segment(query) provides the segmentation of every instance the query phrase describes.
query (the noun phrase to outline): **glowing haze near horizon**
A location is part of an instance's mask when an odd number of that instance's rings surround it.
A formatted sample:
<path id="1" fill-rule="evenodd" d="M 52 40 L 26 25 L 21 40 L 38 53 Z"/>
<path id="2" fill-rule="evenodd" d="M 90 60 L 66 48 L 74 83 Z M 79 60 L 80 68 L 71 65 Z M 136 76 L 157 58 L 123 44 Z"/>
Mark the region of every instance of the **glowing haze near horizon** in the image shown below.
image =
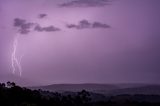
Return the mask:
<path id="1" fill-rule="evenodd" d="M 28 79 L 31 81 L 44 84 L 59 83 L 160 83 L 160 16 L 160 0 L 110 0 L 109 2 L 106 0 L 36 0 L 0 0 L 0 70 L 0 74 L 5 77 L 8 74 L 12 74 L 11 60 L 11 56 L 13 49 L 13 41 L 17 33 L 22 34 L 19 38 L 16 54 L 19 57 L 24 54 L 24 55 L 21 61 L 22 73 L 22 78 Z M 34 25 L 29 26 L 29 32 L 19 32 L 18 27 L 13 25 L 15 19 L 25 20 L 26 23 L 33 23 Z"/>

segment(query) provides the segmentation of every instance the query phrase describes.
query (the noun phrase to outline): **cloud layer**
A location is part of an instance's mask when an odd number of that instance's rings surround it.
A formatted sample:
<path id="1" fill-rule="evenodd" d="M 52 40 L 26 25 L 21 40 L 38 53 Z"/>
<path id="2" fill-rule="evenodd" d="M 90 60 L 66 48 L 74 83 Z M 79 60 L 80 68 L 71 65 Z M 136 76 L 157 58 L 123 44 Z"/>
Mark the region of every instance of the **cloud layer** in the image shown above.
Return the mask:
<path id="1" fill-rule="evenodd" d="M 100 7 L 108 5 L 110 1 L 108 0 L 74 0 L 72 1 L 63 3 L 58 6 L 62 7 Z"/>
<path id="2" fill-rule="evenodd" d="M 60 31 L 61 29 L 52 25 L 45 27 L 41 26 L 40 24 L 31 22 L 27 22 L 25 19 L 15 18 L 14 21 L 14 27 L 17 27 L 18 28 L 18 32 L 21 34 L 29 34 L 27 33 L 31 32 L 31 30 L 39 32 L 51 32 Z M 79 21 L 79 23 L 77 24 L 67 24 L 66 27 L 70 29 L 89 29 L 100 28 L 102 29 L 109 28 L 111 27 L 107 24 L 99 22 L 89 22 L 89 21 L 84 19 L 84 20 Z M 45 16 L 44 14 L 43 17 Z"/>
<path id="3" fill-rule="evenodd" d="M 17 18 L 15 19 L 14 20 L 14 26 L 19 28 L 18 31 L 22 34 L 28 34 L 29 33 L 31 28 L 33 27 L 34 23 L 26 22 L 26 20 Z"/>
<path id="4" fill-rule="evenodd" d="M 92 23 L 87 20 L 82 20 L 77 24 L 67 24 L 66 27 L 71 29 L 72 28 L 81 29 L 94 28 L 109 28 L 111 27 L 107 24 L 99 22 L 94 22 Z"/>
<path id="5" fill-rule="evenodd" d="M 47 14 L 43 13 L 41 14 L 39 14 L 38 17 L 39 18 L 41 19 L 47 17 Z"/>

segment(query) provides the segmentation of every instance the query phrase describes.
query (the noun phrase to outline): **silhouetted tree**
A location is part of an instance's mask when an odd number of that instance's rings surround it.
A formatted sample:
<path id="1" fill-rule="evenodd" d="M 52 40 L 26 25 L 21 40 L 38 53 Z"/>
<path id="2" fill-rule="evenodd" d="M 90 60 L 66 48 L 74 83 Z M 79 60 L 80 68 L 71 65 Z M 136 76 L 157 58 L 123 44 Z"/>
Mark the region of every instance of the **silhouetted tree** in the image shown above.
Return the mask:
<path id="1" fill-rule="evenodd" d="M 12 88 L 10 87 L 15 87 L 17 85 L 13 82 L 8 81 L 7 83 L 7 87 Z"/>
<path id="2" fill-rule="evenodd" d="M 5 83 L 0 83 L 0 87 L 4 88 L 5 87 Z"/>

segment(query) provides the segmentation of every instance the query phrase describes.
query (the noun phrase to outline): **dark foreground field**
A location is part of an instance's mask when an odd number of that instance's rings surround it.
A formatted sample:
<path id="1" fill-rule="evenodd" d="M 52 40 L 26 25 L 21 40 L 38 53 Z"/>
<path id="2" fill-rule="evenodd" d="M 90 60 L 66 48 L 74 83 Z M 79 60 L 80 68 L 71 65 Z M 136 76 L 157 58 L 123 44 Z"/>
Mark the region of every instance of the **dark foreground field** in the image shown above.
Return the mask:
<path id="1" fill-rule="evenodd" d="M 7 82 L 7 84 L 1 83 L 0 86 L 0 106 L 160 106 L 160 95 L 156 94 L 152 95 L 153 94 L 126 94 L 110 95 L 106 96 L 106 95 L 96 93 L 84 90 L 83 90 L 79 92 L 62 92 L 64 93 L 53 92 L 38 90 L 32 90 L 18 86 L 15 83 Z"/>

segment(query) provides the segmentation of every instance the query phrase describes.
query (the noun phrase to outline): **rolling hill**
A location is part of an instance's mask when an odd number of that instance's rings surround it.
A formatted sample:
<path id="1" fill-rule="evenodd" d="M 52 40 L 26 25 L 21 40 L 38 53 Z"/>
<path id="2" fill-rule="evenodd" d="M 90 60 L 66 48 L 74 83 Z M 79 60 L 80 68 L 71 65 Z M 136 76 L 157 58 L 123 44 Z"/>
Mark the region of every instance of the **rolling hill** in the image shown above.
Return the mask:
<path id="1" fill-rule="evenodd" d="M 40 89 L 53 92 L 75 92 L 80 91 L 84 89 L 90 92 L 91 92 L 107 95 L 113 95 L 130 94 L 132 95 L 137 94 L 144 94 L 148 95 L 146 94 L 153 95 L 160 95 L 160 85 L 148 84 L 55 84 L 46 86 L 32 87 L 29 88 L 33 89 Z"/>

